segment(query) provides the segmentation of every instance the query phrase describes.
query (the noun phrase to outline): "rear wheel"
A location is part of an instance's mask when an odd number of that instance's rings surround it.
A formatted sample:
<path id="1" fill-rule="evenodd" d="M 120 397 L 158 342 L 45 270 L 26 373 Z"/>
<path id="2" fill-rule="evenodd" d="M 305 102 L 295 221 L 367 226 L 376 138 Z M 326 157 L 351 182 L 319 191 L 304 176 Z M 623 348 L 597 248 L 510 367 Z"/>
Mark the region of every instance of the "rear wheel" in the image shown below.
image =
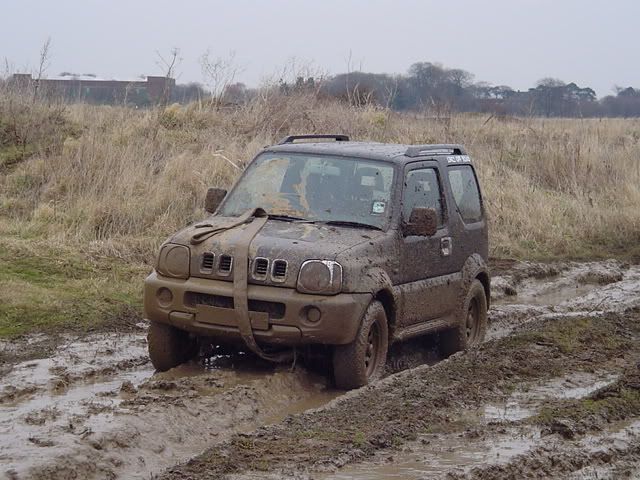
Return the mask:
<path id="1" fill-rule="evenodd" d="M 481 344 L 484 340 L 487 327 L 487 301 L 484 288 L 481 282 L 476 279 L 472 283 L 466 296 L 459 315 L 459 323 L 457 327 L 441 334 L 441 350 L 446 355 L 450 355 L 458 351 L 464 350 Z"/>
<path id="2" fill-rule="evenodd" d="M 355 339 L 351 344 L 335 346 L 333 357 L 333 364 L 335 383 L 338 388 L 347 389 L 359 388 L 382 376 L 387 357 L 388 341 L 388 329 L 386 315 L 382 303 L 374 301 L 368 306 Z"/>
<path id="3" fill-rule="evenodd" d="M 166 324 L 155 322 L 151 322 L 148 332 L 148 344 L 149 356 L 153 366 L 159 371 L 165 371 L 177 366 L 189 360 L 198 354 L 198 344 L 197 339 L 191 337 L 188 332 L 176 328 Z"/>

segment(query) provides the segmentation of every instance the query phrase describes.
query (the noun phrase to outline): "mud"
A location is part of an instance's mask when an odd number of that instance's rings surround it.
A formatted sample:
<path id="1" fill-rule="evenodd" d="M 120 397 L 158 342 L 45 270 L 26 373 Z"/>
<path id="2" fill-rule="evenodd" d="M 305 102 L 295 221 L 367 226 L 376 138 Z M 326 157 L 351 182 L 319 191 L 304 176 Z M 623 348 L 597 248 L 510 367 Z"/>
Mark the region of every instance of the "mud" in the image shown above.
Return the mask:
<path id="1" fill-rule="evenodd" d="M 214 443 L 227 439 L 233 432 L 249 431 L 260 425 L 279 421 L 286 416 L 323 404 L 339 393 L 325 389 L 325 379 L 309 373 L 299 366 L 292 372 L 240 356 L 216 358 L 179 367 L 168 372 L 155 374 L 148 361 L 144 335 L 104 335 L 60 346 L 54 357 L 16 364 L 2 379 L 0 395 L 0 461 L 6 478 L 145 478 L 193 455 Z"/>
<path id="2" fill-rule="evenodd" d="M 156 374 L 147 361 L 145 331 L 96 335 L 81 339 L 56 339 L 57 347 L 42 335 L 0 345 L 4 361 L 0 370 L 0 475 L 9 478 L 149 478 L 156 473 L 164 478 L 350 478 L 373 479 L 402 478 L 576 478 L 638 478 L 640 451 L 638 418 L 640 401 L 607 405 L 604 413 L 594 413 L 593 406 L 619 395 L 619 384 L 640 361 L 640 267 L 614 261 L 558 264 L 509 263 L 494 278 L 494 294 L 488 342 L 481 349 L 444 360 L 439 353 L 436 336 L 393 346 L 387 366 L 388 377 L 372 386 L 344 394 L 329 387 L 321 367 L 308 372 L 303 363 L 277 368 L 248 355 L 216 356 Z M 627 399 L 635 399 L 633 381 L 623 389 Z"/>

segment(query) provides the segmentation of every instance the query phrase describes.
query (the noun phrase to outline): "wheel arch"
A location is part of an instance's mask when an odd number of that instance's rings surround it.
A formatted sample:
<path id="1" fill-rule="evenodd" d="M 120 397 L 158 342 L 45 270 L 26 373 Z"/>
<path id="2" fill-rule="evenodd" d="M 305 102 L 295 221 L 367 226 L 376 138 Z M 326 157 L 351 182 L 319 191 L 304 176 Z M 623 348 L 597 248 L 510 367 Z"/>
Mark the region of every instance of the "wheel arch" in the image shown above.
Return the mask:
<path id="1" fill-rule="evenodd" d="M 487 310 L 490 306 L 491 299 L 490 292 L 490 279 L 489 275 L 487 271 L 482 271 L 477 274 L 475 278 L 481 282 L 484 288 L 487 304 Z"/>
<path id="2" fill-rule="evenodd" d="M 490 302 L 490 276 L 488 266 L 482 257 L 478 254 L 472 254 L 466 261 L 462 269 L 462 279 L 461 300 L 463 300 L 473 281 L 478 280 L 482 283 L 487 301 L 487 308 L 489 308 Z"/>
<path id="3" fill-rule="evenodd" d="M 383 288 L 375 293 L 373 300 L 379 301 L 383 307 L 387 318 L 387 322 L 389 333 L 389 339 L 393 338 L 393 334 L 396 327 L 397 322 L 396 322 L 398 313 L 397 310 L 397 303 L 395 295 L 390 288 Z"/>

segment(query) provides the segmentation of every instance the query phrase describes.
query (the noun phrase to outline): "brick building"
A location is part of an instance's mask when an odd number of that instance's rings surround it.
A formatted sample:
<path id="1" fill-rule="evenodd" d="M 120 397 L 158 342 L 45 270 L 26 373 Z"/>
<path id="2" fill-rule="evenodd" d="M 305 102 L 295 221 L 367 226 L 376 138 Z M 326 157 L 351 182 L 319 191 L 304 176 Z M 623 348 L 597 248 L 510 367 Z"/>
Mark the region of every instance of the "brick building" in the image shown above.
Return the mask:
<path id="1" fill-rule="evenodd" d="M 159 76 L 147 76 L 145 80 L 137 80 L 129 81 L 100 79 L 90 75 L 71 75 L 48 79 L 34 79 L 31 74 L 15 74 L 10 78 L 14 84 L 25 87 L 36 88 L 44 95 L 59 95 L 69 100 L 82 101 L 88 101 L 92 103 L 119 103 L 126 102 L 141 104 L 157 103 L 165 98 L 170 98 L 171 92 L 175 86 L 175 79 Z"/>

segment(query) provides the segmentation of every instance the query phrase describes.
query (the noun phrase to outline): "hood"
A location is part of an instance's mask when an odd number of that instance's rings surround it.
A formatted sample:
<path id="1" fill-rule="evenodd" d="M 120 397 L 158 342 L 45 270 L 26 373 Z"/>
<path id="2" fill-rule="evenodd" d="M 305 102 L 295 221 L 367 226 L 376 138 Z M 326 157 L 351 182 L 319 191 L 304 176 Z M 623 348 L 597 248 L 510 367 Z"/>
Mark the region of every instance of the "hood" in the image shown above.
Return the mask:
<path id="1" fill-rule="evenodd" d="M 295 287 L 298 271 L 304 261 L 310 259 L 334 260 L 338 254 L 359 244 L 370 241 L 382 235 L 381 231 L 340 226 L 331 226 L 299 222 L 289 222 L 270 219 L 252 241 L 250 248 L 250 258 L 262 257 L 268 259 L 271 266 L 275 260 L 284 260 L 287 264 L 287 274 L 284 282 L 277 282 L 278 285 Z M 244 234 L 245 224 L 222 232 L 197 245 L 191 245 L 190 240 L 196 230 L 193 226 L 187 227 L 170 238 L 171 243 L 181 244 L 189 247 L 191 251 L 191 276 L 206 278 L 232 279 L 231 275 L 219 275 L 215 267 L 210 271 L 203 271 L 201 267 L 204 253 L 214 253 L 216 266 L 222 254 L 233 256 L 236 242 Z M 234 217 L 223 217 L 215 216 L 204 221 L 214 226 L 222 226 L 233 221 Z M 250 283 L 265 284 L 272 284 L 270 278 L 260 281 L 249 276 Z"/>

